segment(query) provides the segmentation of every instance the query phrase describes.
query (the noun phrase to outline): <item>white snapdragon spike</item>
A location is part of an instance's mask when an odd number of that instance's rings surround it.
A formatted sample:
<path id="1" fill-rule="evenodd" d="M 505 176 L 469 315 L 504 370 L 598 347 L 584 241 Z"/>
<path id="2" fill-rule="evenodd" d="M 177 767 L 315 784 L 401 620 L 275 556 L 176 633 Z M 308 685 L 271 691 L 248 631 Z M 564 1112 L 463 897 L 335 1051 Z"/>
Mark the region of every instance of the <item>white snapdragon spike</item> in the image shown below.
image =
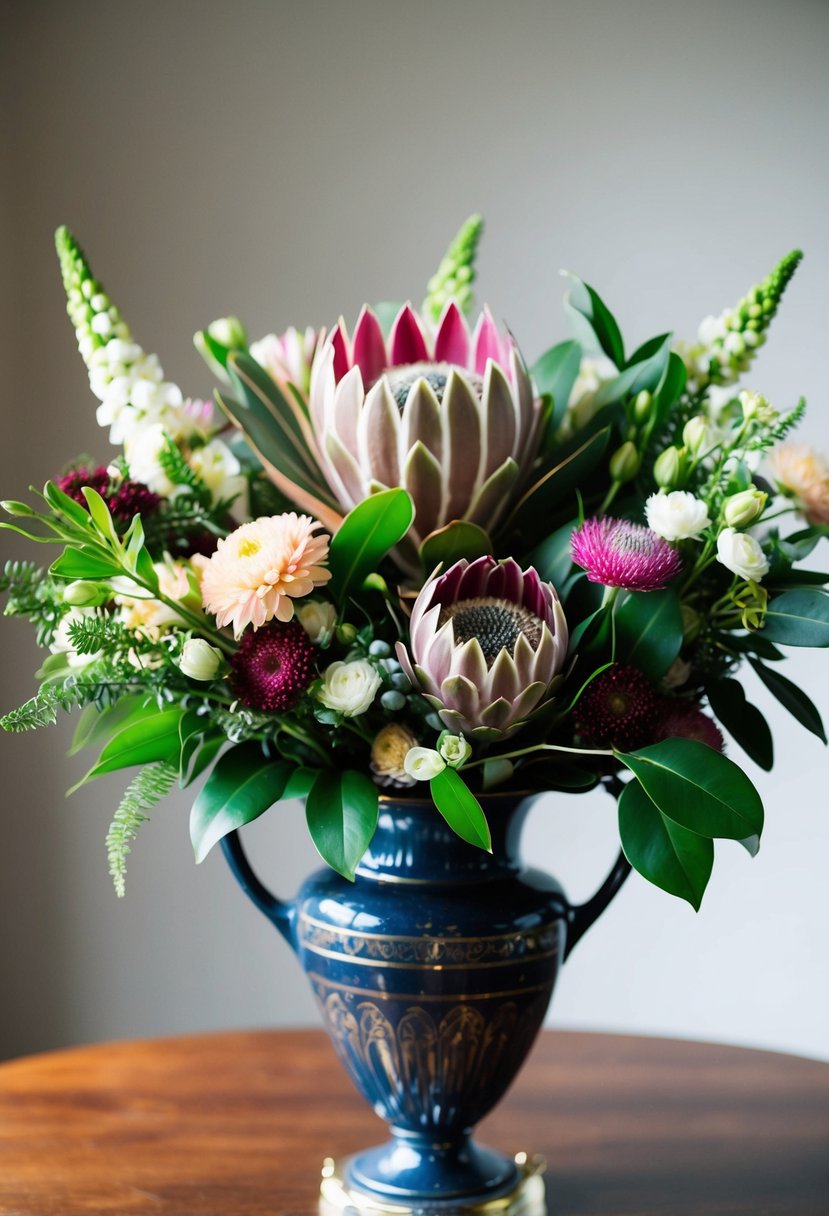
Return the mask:
<path id="1" fill-rule="evenodd" d="M 659 536 L 670 542 L 698 538 L 711 523 L 705 503 L 687 491 L 673 491 L 668 493 L 661 491 L 650 496 L 646 502 L 646 517 L 649 528 Z"/>
<path id="2" fill-rule="evenodd" d="M 758 542 L 752 537 L 731 527 L 726 527 L 719 535 L 717 545 L 717 560 L 733 573 L 744 579 L 758 582 L 768 573 L 769 563 Z"/>
<path id="3" fill-rule="evenodd" d="M 372 664 L 365 660 L 353 660 L 345 662 L 335 662 L 326 669 L 323 676 L 323 683 L 317 695 L 323 705 L 348 717 L 357 716 L 367 711 L 373 702 L 382 684 L 382 679 Z"/>

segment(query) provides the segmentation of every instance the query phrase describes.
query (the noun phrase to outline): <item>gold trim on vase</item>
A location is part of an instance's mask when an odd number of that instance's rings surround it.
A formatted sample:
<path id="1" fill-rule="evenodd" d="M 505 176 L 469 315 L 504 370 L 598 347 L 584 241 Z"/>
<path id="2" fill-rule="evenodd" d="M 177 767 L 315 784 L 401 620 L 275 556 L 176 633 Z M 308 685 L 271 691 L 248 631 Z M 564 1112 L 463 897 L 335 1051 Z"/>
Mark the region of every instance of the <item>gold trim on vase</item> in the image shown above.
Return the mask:
<path id="1" fill-rule="evenodd" d="M 334 992 L 359 997 L 375 997 L 387 1002 L 395 1001 L 440 1002 L 453 1006 L 459 1002 L 473 1002 L 517 996 L 533 993 L 550 992 L 553 985 L 553 978 L 542 984 L 526 985 L 514 989 L 480 993 L 405 993 L 357 987 L 330 980 L 310 970 L 307 974 L 312 985 L 319 985 Z M 319 999 L 325 999 L 318 993 Z"/>

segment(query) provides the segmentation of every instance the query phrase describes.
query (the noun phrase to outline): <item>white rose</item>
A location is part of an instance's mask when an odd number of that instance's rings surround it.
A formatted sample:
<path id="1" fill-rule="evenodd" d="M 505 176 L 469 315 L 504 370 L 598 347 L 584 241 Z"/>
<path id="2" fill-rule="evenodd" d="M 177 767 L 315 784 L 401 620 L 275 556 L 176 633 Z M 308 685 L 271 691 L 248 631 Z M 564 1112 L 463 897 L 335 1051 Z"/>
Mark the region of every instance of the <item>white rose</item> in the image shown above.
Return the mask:
<path id="1" fill-rule="evenodd" d="M 347 662 L 335 662 L 326 669 L 323 678 L 323 685 L 318 694 L 319 700 L 327 707 L 350 717 L 357 716 L 365 712 L 371 705 L 382 683 L 381 677 L 372 665 L 366 660 L 355 660 Z"/>
<path id="2" fill-rule="evenodd" d="M 222 661 L 222 656 L 220 651 L 200 637 L 186 640 L 178 664 L 183 674 L 190 678 L 202 681 L 210 681 L 218 674 Z"/>
<path id="3" fill-rule="evenodd" d="M 669 493 L 659 492 L 650 496 L 646 503 L 646 514 L 648 525 L 656 534 L 670 542 L 696 537 L 711 523 L 705 503 L 687 491 L 673 491 Z"/>
<path id="4" fill-rule="evenodd" d="M 417 746 L 409 749 L 404 759 L 404 769 L 407 775 L 417 781 L 427 781 L 436 776 L 446 768 L 446 763 L 439 753 L 434 749 Z"/>
<path id="5" fill-rule="evenodd" d="M 336 622 L 337 614 L 334 605 L 322 601 L 308 600 L 295 605 L 295 614 L 312 643 L 323 646 L 332 636 Z"/>
<path id="6" fill-rule="evenodd" d="M 769 563 L 759 544 L 754 538 L 731 527 L 727 527 L 719 535 L 717 545 L 717 560 L 736 575 L 747 580 L 760 581 L 769 569 Z"/>

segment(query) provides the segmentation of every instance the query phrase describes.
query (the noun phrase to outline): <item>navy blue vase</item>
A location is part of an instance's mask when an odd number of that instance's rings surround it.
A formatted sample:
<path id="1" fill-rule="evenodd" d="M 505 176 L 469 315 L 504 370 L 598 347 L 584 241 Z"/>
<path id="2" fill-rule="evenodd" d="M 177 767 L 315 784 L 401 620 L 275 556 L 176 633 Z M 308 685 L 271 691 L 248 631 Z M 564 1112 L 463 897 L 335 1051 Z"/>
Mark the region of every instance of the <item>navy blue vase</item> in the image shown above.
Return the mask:
<path id="1" fill-rule="evenodd" d="M 573 908 L 554 879 L 520 862 L 519 834 L 535 795 L 494 794 L 482 799 L 492 833 L 492 854 L 464 843 L 450 830 L 429 800 L 382 798 L 377 832 L 351 883 L 326 867 L 311 875 L 292 902 L 281 902 L 265 889 L 250 868 L 236 832 L 223 839 L 223 850 L 240 885 L 293 947 L 309 979 L 337 1054 L 359 1091 L 390 1127 L 390 1142 L 356 1155 L 344 1164 L 348 1187 L 377 1201 L 409 1205 L 474 1203 L 510 1193 L 518 1181 L 514 1159 L 473 1143 L 471 1129 L 497 1103 L 516 1076 L 542 1024 L 561 962 L 613 897 L 630 870 L 622 856 L 590 902 Z"/>

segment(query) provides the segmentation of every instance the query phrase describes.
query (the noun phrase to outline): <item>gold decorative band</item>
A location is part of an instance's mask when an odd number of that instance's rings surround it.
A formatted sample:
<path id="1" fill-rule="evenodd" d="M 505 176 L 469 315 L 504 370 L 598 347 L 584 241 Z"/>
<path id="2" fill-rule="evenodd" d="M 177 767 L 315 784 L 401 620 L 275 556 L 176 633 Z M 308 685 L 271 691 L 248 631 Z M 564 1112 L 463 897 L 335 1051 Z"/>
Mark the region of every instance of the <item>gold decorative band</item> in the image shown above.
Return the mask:
<path id="1" fill-rule="evenodd" d="M 542 984 L 526 985 L 513 989 L 494 992 L 466 993 L 443 992 L 439 993 L 407 993 L 366 988 L 343 984 L 329 979 L 312 972 L 308 972 L 308 977 L 312 984 L 340 993 L 360 997 L 374 997 L 386 1001 L 441 1002 L 447 1004 L 453 1004 L 464 1001 L 471 1002 L 520 996 L 533 993 L 549 992 L 552 985 L 551 981 Z"/>

